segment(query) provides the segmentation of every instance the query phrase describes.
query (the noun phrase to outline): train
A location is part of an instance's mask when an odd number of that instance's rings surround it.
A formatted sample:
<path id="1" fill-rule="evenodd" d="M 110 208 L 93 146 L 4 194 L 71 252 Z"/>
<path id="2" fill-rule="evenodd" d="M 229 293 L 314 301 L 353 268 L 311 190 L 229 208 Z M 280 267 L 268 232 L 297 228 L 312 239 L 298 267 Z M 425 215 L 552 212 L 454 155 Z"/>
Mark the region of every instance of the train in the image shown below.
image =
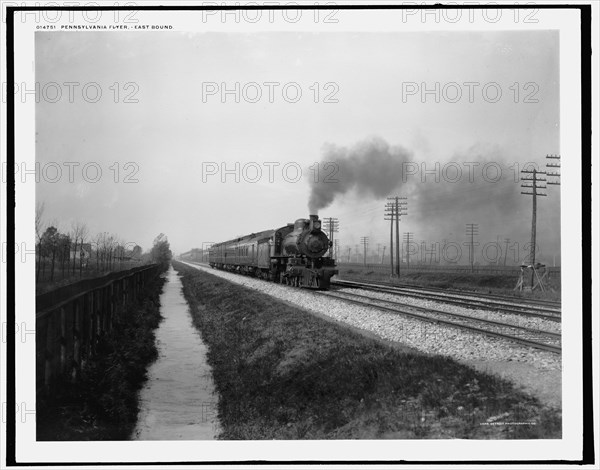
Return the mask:
<path id="1" fill-rule="evenodd" d="M 323 290 L 329 289 L 331 277 L 338 273 L 333 256 L 324 256 L 327 252 L 331 252 L 332 243 L 322 229 L 322 225 L 317 215 L 310 215 L 308 219 L 302 218 L 282 227 L 251 234 L 220 243 L 213 244 L 208 251 L 209 265 L 213 268 L 226 270 L 254 276 L 287 285 Z"/>

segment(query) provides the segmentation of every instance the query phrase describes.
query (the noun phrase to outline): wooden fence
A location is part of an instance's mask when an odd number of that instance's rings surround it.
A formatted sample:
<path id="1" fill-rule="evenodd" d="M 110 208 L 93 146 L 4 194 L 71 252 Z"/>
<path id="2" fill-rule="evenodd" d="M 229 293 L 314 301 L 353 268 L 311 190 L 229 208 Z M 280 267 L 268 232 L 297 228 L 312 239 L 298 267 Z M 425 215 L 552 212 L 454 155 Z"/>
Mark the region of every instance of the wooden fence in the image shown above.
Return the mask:
<path id="1" fill-rule="evenodd" d="M 125 271 L 117 272 L 95 279 L 85 280 L 36 296 L 36 384 L 38 396 L 47 394 L 58 377 L 69 377 L 74 380 L 78 377 L 82 367 L 89 358 L 96 354 L 98 341 L 102 336 L 111 332 L 114 319 L 123 312 L 125 306 L 131 301 L 135 300 L 146 284 L 160 273 L 159 265 L 148 265 Z"/>

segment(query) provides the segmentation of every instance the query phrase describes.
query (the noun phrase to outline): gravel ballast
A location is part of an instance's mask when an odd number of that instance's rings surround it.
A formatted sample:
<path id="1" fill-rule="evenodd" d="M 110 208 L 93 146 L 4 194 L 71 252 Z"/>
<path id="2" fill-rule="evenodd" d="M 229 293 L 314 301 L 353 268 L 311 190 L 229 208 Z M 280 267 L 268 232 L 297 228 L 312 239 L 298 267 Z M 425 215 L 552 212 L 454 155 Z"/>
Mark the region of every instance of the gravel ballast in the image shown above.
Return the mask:
<path id="1" fill-rule="evenodd" d="M 552 321 L 537 317 L 524 315 L 513 314 L 495 310 L 466 308 L 445 303 L 438 300 L 433 301 L 395 294 L 382 293 L 368 291 L 369 297 L 386 301 L 399 302 L 408 305 L 424 308 L 430 308 L 434 310 L 440 310 L 445 312 L 463 315 L 478 319 L 482 319 L 505 323 L 520 327 L 537 329 L 560 334 L 561 328 L 560 322 Z M 364 290 L 352 288 L 343 288 L 336 292 L 347 292 L 353 294 L 366 295 Z"/>
<path id="2" fill-rule="evenodd" d="M 325 297 L 317 292 L 272 283 L 257 279 L 193 264 L 185 263 L 190 266 L 216 276 L 277 298 L 319 315 L 325 316 L 375 334 L 386 340 L 400 343 L 426 353 L 438 354 L 464 361 L 509 362 L 525 363 L 540 371 L 559 371 L 561 367 L 561 355 L 528 347 L 499 338 L 446 326 L 437 325 L 386 312 L 373 308 L 355 305 Z M 557 325 L 541 319 L 523 318 L 496 312 L 466 309 L 413 298 L 403 300 L 417 306 L 441 309 L 451 312 L 503 321 L 513 320 L 515 324 L 552 331 L 556 331 Z M 398 300 L 397 296 L 386 294 L 376 294 L 387 300 Z"/>
<path id="3" fill-rule="evenodd" d="M 314 300 L 316 304 L 342 303 L 324 293 L 259 282 L 255 279 L 173 262 L 182 280 L 183 290 L 195 325 L 208 347 L 208 359 L 219 395 L 218 414 L 223 427 L 222 439 L 521 439 L 555 439 L 561 437 L 561 412 L 520 387 L 506 376 L 502 377 L 493 370 L 478 370 L 469 363 L 444 355 L 427 353 L 403 343 L 384 339 L 374 331 L 358 327 L 326 314 L 326 308 L 310 309 L 297 304 Z M 505 364 L 531 367 L 525 362 L 510 362 Z M 540 372 L 547 377 L 555 371 Z M 279 292 L 281 298 L 266 293 Z M 555 380 L 547 383 L 554 390 Z"/>

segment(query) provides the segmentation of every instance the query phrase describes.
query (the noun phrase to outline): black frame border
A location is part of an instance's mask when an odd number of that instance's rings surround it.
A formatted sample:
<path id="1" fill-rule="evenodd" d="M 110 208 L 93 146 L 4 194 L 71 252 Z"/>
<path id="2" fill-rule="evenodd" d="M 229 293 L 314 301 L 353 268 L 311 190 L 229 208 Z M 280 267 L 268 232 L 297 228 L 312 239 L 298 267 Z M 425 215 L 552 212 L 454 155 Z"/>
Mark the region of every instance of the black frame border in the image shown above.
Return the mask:
<path id="1" fill-rule="evenodd" d="M 582 459 L 578 460 L 447 461 L 365 460 L 313 460 L 291 461 L 260 460 L 238 461 L 219 461 L 93 462 L 16 462 L 16 380 L 15 328 L 7 328 L 6 439 L 6 466 L 76 466 L 91 465 L 95 466 L 170 465 L 394 465 L 402 464 L 421 465 L 531 465 L 540 464 L 557 465 L 564 464 L 579 465 L 595 463 L 594 447 L 592 338 L 591 241 L 591 172 L 591 168 L 592 130 L 592 70 L 591 4 L 555 4 L 485 5 L 380 5 L 295 5 L 291 6 L 273 5 L 232 5 L 206 6 L 156 5 L 71 7 L 51 6 L 6 6 L 7 109 L 7 168 L 14 168 L 15 156 L 14 33 L 14 21 L 17 11 L 83 11 L 148 10 L 169 11 L 192 10 L 353 10 L 452 9 L 562 9 L 579 10 L 581 21 L 581 114 L 582 172 L 581 177 L 582 201 L 582 332 L 583 414 Z M 7 249 L 7 325 L 15 324 L 15 250 Z M 8 170 L 7 187 L 7 246 L 15 246 L 15 173 Z"/>

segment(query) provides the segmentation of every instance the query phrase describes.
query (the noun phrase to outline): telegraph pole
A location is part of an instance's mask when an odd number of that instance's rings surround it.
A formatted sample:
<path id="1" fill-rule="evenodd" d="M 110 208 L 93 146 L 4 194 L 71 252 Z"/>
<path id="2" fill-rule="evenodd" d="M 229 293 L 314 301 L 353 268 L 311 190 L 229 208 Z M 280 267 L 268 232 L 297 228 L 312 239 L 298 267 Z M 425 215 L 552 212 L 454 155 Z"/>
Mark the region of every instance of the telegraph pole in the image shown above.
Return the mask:
<path id="1" fill-rule="evenodd" d="M 469 223 L 471 224 L 466 224 L 466 233 L 467 237 L 470 237 L 470 256 L 471 272 L 474 273 L 474 236 L 478 234 L 478 224 Z"/>
<path id="2" fill-rule="evenodd" d="M 399 197 L 395 197 L 395 219 L 396 241 L 396 276 L 399 277 L 400 275 L 400 265 L 401 259 L 400 252 L 399 231 L 400 209 L 398 202 Z"/>
<path id="3" fill-rule="evenodd" d="M 395 218 L 396 232 L 396 276 L 400 276 L 400 252 L 399 225 L 400 217 L 407 214 L 407 204 L 406 197 L 394 196 L 396 197 L 388 197 L 388 200 L 390 200 L 393 207 L 393 218 Z M 391 236 L 391 241 L 393 244 L 393 239 Z"/>
<path id="4" fill-rule="evenodd" d="M 532 270 L 531 277 L 531 289 L 534 285 L 535 267 L 536 235 L 537 198 L 539 196 L 546 196 L 546 194 L 537 191 L 541 189 L 546 189 L 546 185 L 541 186 L 538 182 L 546 182 L 546 178 L 538 178 L 539 173 L 545 176 L 546 172 L 537 171 L 534 167 L 533 170 L 522 170 L 522 174 L 532 174 L 531 178 L 525 177 L 521 177 L 522 181 L 526 181 L 531 182 L 531 184 L 527 183 L 521 185 L 522 188 L 531 189 L 531 192 L 521 192 L 521 194 L 530 195 L 532 196 L 532 221 L 531 236 L 530 261 Z"/>
<path id="5" fill-rule="evenodd" d="M 413 233 L 411 232 L 405 232 L 404 235 L 404 242 L 406 246 L 406 251 L 407 269 L 411 268 L 410 267 L 410 255 L 409 248 L 412 241 Z"/>
<path id="6" fill-rule="evenodd" d="M 381 257 L 380 264 L 383 264 L 383 262 L 385 255 L 386 246 L 383 246 L 383 252 Z"/>
<path id="7" fill-rule="evenodd" d="M 506 266 L 506 263 L 508 248 L 510 240 L 509 238 L 505 238 L 505 245 L 504 262 L 504 266 Z"/>
<path id="8" fill-rule="evenodd" d="M 395 217 L 395 208 L 394 203 L 388 202 L 385 207 L 385 215 L 384 220 L 390 220 L 391 224 L 390 225 L 390 262 L 391 276 L 394 276 L 394 259 L 393 254 L 394 250 L 393 246 L 393 229 Z"/>
<path id="9" fill-rule="evenodd" d="M 558 169 L 555 171 L 547 171 L 546 174 L 547 177 L 556 177 L 558 180 L 548 181 L 547 180 L 547 184 L 554 185 L 560 185 L 560 166 L 561 168 L 560 161 L 560 155 L 546 155 L 546 158 L 551 161 L 545 165 L 548 168 Z M 558 160 L 558 162 L 552 162 L 554 161 Z"/>
<path id="10" fill-rule="evenodd" d="M 407 216 L 407 204 L 406 197 L 401 198 L 397 197 L 395 201 L 396 207 L 396 240 L 399 248 L 400 245 L 399 242 L 399 228 L 398 224 L 401 216 Z M 397 258 L 397 271 L 398 277 L 400 274 L 400 266 L 399 251 L 398 247 Z"/>
<path id="11" fill-rule="evenodd" d="M 361 237 L 361 242 L 363 245 L 363 265 L 366 266 L 367 247 L 369 239 L 370 238 L 366 236 L 362 236 L 364 237 Z"/>
<path id="12" fill-rule="evenodd" d="M 323 219 L 324 225 L 324 231 L 328 232 L 329 239 L 332 244 L 329 251 L 329 258 L 335 257 L 333 255 L 334 233 L 337 233 L 339 230 L 339 222 L 337 218 L 330 217 Z"/>
<path id="13" fill-rule="evenodd" d="M 546 155 L 546 158 L 551 161 L 546 164 L 547 170 L 546 176 L 556 178 L 556 179 L 546 181 L 548 185 L 560 185 L 560 161 L 561 155 Z M 554 253 L 553 258 L 553 266 L 556 266 L 556 253 Z M 557 169 L 554 171 L 548 171 L 548 169 Z"/>
<path id="14" fill-rule="evenodd" d="M 501 249 L 499 239 L 499 235 L 497 235 L 496 247 L 498 255 L 497 256 L 495 264 L 498 266 L 499 266 L 500 262 L 500 257 Z"/>

